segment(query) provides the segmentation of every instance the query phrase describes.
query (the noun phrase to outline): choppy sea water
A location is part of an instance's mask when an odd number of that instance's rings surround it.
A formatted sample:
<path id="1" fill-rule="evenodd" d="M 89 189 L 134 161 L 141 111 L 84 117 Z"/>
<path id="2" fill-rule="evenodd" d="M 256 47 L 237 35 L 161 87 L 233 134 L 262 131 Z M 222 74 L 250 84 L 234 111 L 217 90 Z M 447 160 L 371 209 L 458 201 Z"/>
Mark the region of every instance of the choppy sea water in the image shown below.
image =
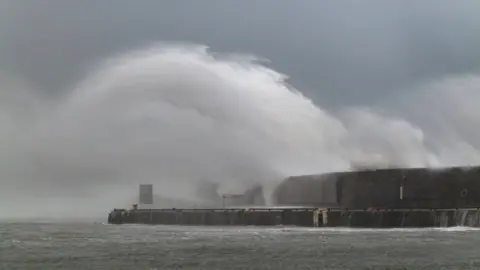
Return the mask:
<path id="1" fill-rule="evenodd" d="M 382 230 L 356 229 L 316 229 L 276 227 L 267 228 L 251 227 L 192 227 L 174 226 L 112 225 L 89 223 L 5 223 L 0 223 L 0 269 L 209 269 L 400 269 L 480 269 L 480 230 L 465 228 L 437 229 L 404 229 Z"/>

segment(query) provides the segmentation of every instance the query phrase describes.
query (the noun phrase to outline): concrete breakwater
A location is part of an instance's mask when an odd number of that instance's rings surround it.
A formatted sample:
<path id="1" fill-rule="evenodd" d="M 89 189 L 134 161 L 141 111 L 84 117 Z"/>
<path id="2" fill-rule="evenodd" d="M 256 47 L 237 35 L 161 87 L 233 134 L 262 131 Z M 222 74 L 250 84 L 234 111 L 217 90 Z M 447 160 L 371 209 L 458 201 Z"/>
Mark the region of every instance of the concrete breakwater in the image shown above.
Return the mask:
<path id="1" fill-rule="evenodd" d="M 361 209 L 357 210 L 349 209 L 309 208 L 259 208 L 241 209 L 236 208 L 232 209 L 135 209 L 131 210 L 115 209 L 108 215 L 108 224 L 146 224 L 169 225 L 196 225 L 225 226 L 229 225 L 244 226 L 276 226 L 280 225 L 289 226 L 316 227 L 337 227 L 382 228 L 423 227 L 448 227 L 457 226 L 480 227 L 480 208 L 456 209 Z"/>

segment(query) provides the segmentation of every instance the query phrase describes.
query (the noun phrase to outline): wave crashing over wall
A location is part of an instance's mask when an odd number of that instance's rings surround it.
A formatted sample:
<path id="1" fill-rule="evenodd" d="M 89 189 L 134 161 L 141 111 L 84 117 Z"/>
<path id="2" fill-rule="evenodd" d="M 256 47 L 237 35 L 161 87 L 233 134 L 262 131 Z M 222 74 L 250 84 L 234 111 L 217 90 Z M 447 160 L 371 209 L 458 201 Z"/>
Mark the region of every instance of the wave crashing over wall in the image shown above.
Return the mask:
<path id="1" fill-rule="evenodd" d="M 285 82 L 287 78 L 251 56 L 213 54 L 204 46 L 169 46 L 160 45 L 118 56 L 106 61 L 61 99 L 40 99 L 8 77 L 2 79 L 3 87 L 0 93 L 0 176 L 2 187 L 0 194 L 0 216 L 31 216 L 39 212 L 60 216 L 83 210 L 85 215 L 104 214 L 110 207 L 130 204 L 135 199 L 138 183 L 154 183 L 157 193 L 177 198 L 188 198 L 195 195 L 194 186 L 204 182 L 217 182 L 223 192 L 237 192 L 259 182 L 272 187 L 286 176 L 365 168 L 471 165 L 479 162 L 480 126 L 475 100 L 480 100 L 480 78 L 473 75 L 447 79 L 422 86 L 412 95 L 404 95 L 394 103 L 374 108 L 344 108 L 333 113 L 322 109 Z M 409 119 L 419 120 L 416 126 Z"/>

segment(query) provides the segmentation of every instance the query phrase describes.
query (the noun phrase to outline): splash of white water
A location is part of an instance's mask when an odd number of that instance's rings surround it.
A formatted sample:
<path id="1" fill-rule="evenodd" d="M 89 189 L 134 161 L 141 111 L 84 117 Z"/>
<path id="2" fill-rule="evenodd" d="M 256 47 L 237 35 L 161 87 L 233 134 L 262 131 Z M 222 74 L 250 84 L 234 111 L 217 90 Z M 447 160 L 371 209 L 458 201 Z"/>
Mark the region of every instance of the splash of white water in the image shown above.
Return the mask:
<path id="1" fill-rule="evenodd" d="M 102 214 L 111 207 L 131 202 L 139 183 L 154 183 L 158 192 L 178 197 L 192 197 L 191 184 L 206 181 L 219 182 L 225 188 L 244 188 L 256 182 L 277 182 L 288 175 L 315 173 L 349 169 L 359 166 L 401 166 L 405 167 L 447 165 L 454 162 L 439 155 L 427 147 L 424 131 L 401 119 L 382 117 L 371 109 L 351 108 L 336 117 L 316 106 L 308 99 L 285 84 L 285 76 L 258 63 L 255 59 L 212 55 L 203 47 L 161 46 L 121 56 L 107 62 L 64 99 L 42 106 L 40 111 L 20 119 L 16 111 L 25 99 L 1 98 L 0 103 L 2 111 L 0 141 L 1 215 L 32 215 L 32 211 L 41 211 L 59 215 L 82 210 L 88 215 Z M 478 154 L 461 161 L 478 162 Z M 13 93 L 11 88 L 4 88 L 3 93 Z M 448 149 L 459 152 L 462 148 Z"/>

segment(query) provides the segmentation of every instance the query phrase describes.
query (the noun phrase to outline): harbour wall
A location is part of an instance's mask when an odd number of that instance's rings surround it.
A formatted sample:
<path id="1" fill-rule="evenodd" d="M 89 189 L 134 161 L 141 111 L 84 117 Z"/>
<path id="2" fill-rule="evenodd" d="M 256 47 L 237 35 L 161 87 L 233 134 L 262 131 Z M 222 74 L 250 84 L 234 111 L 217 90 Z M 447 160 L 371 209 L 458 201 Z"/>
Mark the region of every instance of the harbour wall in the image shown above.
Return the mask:
<path id="1" fill-rule="evenodd" d="M 475 208 L 480 206 L 480 167 L 453 167 L 441 169 L 418 168 L 369 170 L 321 174 L 317 175 L 293 176 L 286 179 L 278 186 L 273 195 L 274 205 L 286 205 L 356 209 L 375 208 L 387 209 L 394 208 L 411 209 L 409 208 L 440 209 Z"/>
<path id="2" fill-rule="evenodd" d="M 227 226 L 289 226 L 312 227 L 346 227 L 369 228 L 442 227 L 462 226 L 475 227 L 480 227 L 480 208 L 460 209 L 364 209 L 357 210 L 347 209 L 307 208 L 254 208 L 252 209 L 140 209 L 132 210 L 116 209 L 109 214 L 108 220 L 109 224 L 145 224 L 168 225 L 194 225 Z"/>

